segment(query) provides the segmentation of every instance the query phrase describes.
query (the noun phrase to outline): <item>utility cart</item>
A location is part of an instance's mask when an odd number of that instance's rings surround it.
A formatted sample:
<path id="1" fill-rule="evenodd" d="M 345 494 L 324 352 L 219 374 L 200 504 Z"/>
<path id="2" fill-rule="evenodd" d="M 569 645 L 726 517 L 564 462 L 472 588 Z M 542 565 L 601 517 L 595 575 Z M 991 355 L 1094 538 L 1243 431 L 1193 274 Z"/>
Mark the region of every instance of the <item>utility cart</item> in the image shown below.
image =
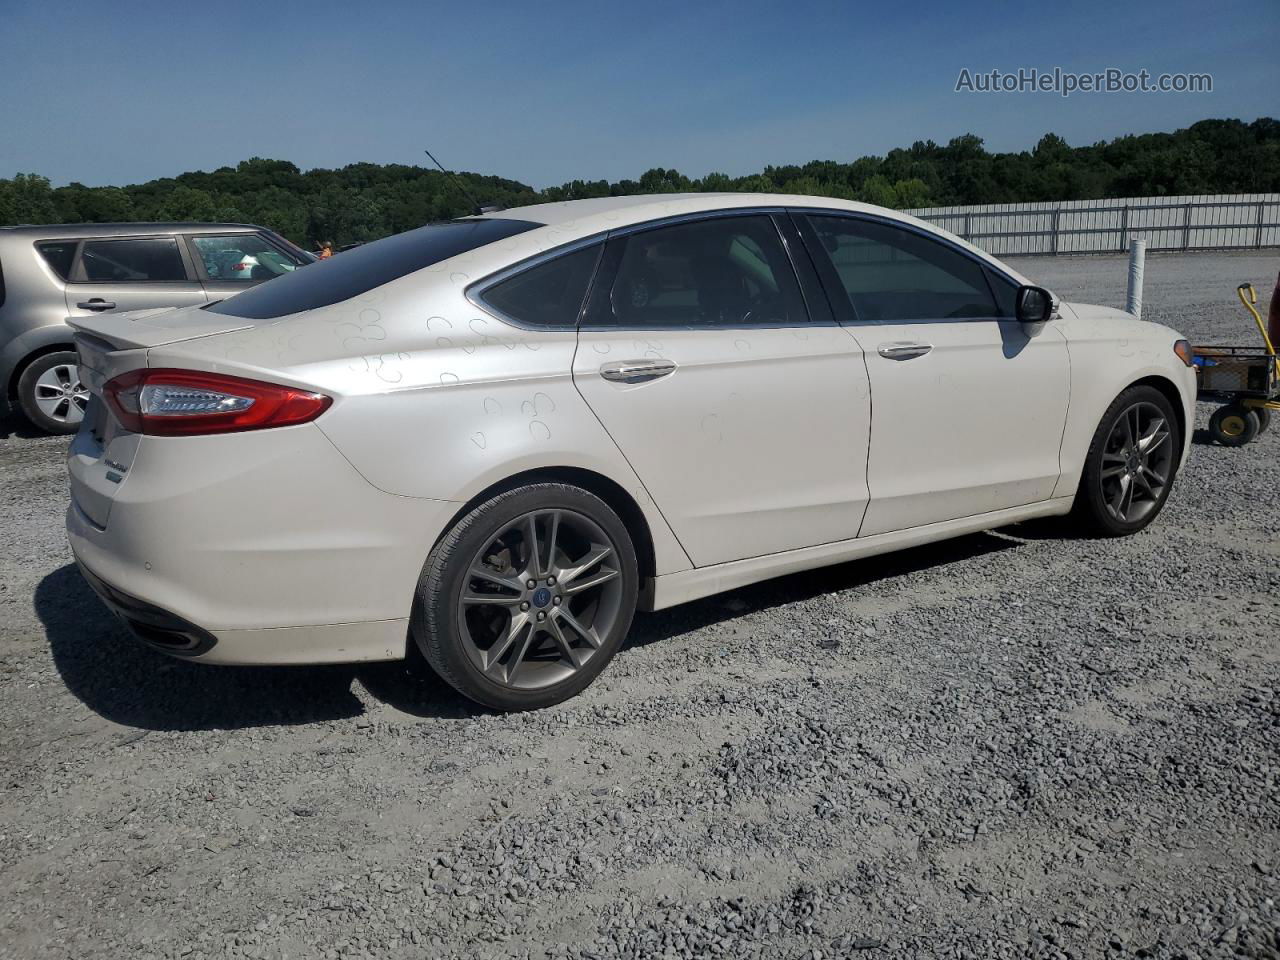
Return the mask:
<path id="1" fill-rule="evenodd" d="M 1238 285 L 1237 294 L 1257 325 L 1264 348 L 1236 346 L 1198 346 L 1194 348 L 1194 359 L 1198 376 L 1198 399 L 1222 404 L 1211 416 L 1209 428 L 1212 438 L 1226 446 L 1238 447 L 1250 442 L 1267 429 L 1273 411 L 1280 410 L 1280 387 L 1275 346 L 1270 341 L 1264 323 L 1256 308 L 1257 296 L 1252 284 Z"/>

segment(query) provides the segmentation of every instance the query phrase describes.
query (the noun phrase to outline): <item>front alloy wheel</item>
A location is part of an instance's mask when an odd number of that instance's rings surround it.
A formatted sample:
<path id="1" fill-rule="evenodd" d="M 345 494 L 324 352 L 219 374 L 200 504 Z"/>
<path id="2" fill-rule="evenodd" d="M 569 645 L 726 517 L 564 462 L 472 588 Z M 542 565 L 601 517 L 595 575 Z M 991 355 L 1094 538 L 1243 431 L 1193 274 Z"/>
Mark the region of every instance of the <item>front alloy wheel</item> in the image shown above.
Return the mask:
<path id="1" fill-rule="evenodd" d="M 1174 453 L 1169 421 L 1163 410 L 1149 402 L 1139 402 L 1127 408 L 1115 422 L 1103 453 L 1100 477 L 1102 496 L 1109 514 L 1120 523 L 1134 523 L 1143 519 L 1160 504 L 1170 479 Z"/>
<path id="2" fill-rule="evenodd" d="M 1139 385 L 1124 391 L 1110 406 L 1101 419 L 1087 453 L 1073 511 L 1074 517 L 1095 535 L 1120 536 L 1138 532 L 1154 520 L 1170 494 L 1182 451 L 1182 435 L 1171 404 L 1163 393 L 1151 386 Z"/>
<path id="3" fill-rule="evenodd" d="M 615 512 L 590 492 L 563 484 L 539 483 L 503 493 L 469 511 L 436 545 L 424 568 L 413 613 L 412 634 L 429 663 L 445 680 L 471 699 L 498 709 L 520 710 L 552 705 L 580 692 L 600 673 L 622 643 L 634 613 L 638 586 L 637 561 L 628 531 Z"/>

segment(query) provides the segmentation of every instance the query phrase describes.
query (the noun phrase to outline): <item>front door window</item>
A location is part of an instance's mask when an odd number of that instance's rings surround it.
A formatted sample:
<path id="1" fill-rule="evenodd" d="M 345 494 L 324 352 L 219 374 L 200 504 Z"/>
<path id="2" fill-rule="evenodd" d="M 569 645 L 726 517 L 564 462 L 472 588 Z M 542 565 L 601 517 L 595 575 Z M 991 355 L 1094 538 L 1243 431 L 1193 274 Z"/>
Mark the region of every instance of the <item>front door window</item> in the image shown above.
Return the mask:
<path id="1" fill-rule="evenodd" d="M 215 236 L 194 236 L 192 240 L 209 280 L 228 281 L 260 282 L 292 271 L 302 264 L 301 260 L 279 249 L 257 234 L 234 234 Z"/>

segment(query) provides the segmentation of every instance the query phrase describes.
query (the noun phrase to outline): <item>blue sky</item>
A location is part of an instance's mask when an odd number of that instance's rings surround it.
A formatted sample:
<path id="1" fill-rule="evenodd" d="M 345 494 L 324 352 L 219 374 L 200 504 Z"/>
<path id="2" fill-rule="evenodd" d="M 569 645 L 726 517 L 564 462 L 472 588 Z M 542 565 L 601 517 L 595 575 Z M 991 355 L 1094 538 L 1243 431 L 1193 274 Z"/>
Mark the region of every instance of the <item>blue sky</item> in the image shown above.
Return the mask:
<path id="1" fill-rule="evenodd" d="M 1026 149 L 1051 130 L 1076 145 L 1131 132 L 1170 130 L 1205 117 L 1280 115 L 1280 11 L 1275 0 L 1072 3 L 812 2 L 558 2 L 502 4 L 301 0 L 202 3 L 0 0 L 0 175 L 41 172 L 57 183 L 121 184 L 235 163 L 252 155 L 291 160 L 305 169 L 360 161 L 420 163 L 427 145 L 450 167 L 508 176 L 540 187 L 575 179 L 635 177 L 652 166 L 674 167 L 693 177 L 714 170 L 740 175 L 774 164 L 856 156 L 973 131 L 993 149 Z M 964 94 L 953 92 L 959 72 L 1056 67 L 1074 71 L 1209 72 L 1215 79 L 1211 94 Z"/>

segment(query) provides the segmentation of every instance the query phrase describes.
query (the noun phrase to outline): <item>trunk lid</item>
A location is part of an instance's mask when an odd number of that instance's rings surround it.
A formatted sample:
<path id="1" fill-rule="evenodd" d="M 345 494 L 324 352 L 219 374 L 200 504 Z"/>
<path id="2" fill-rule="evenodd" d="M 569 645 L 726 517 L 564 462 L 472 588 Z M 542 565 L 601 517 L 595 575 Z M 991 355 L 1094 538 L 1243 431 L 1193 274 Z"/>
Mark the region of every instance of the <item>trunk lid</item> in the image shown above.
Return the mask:
<path id="1" fill-rule="evenodd" d="M 80 378 L 90 394 L 83 423 L 73 439 L 68 456 L 72 504 L 92 525 L 100 529 L 106 529 L 112 502 L 126 479 L 141 440 L 141 436 L 125 430 L 111 413 L 103 398 L 103 386 L 107 380 L 131 370 L 146 366 L 147 350 L 139 347 L 118 348 L 117 344 L 84 332 L 77 332 L 75 339 L 79 361 Z M 90 320 L 120 319 L 95 317 Z"/>

